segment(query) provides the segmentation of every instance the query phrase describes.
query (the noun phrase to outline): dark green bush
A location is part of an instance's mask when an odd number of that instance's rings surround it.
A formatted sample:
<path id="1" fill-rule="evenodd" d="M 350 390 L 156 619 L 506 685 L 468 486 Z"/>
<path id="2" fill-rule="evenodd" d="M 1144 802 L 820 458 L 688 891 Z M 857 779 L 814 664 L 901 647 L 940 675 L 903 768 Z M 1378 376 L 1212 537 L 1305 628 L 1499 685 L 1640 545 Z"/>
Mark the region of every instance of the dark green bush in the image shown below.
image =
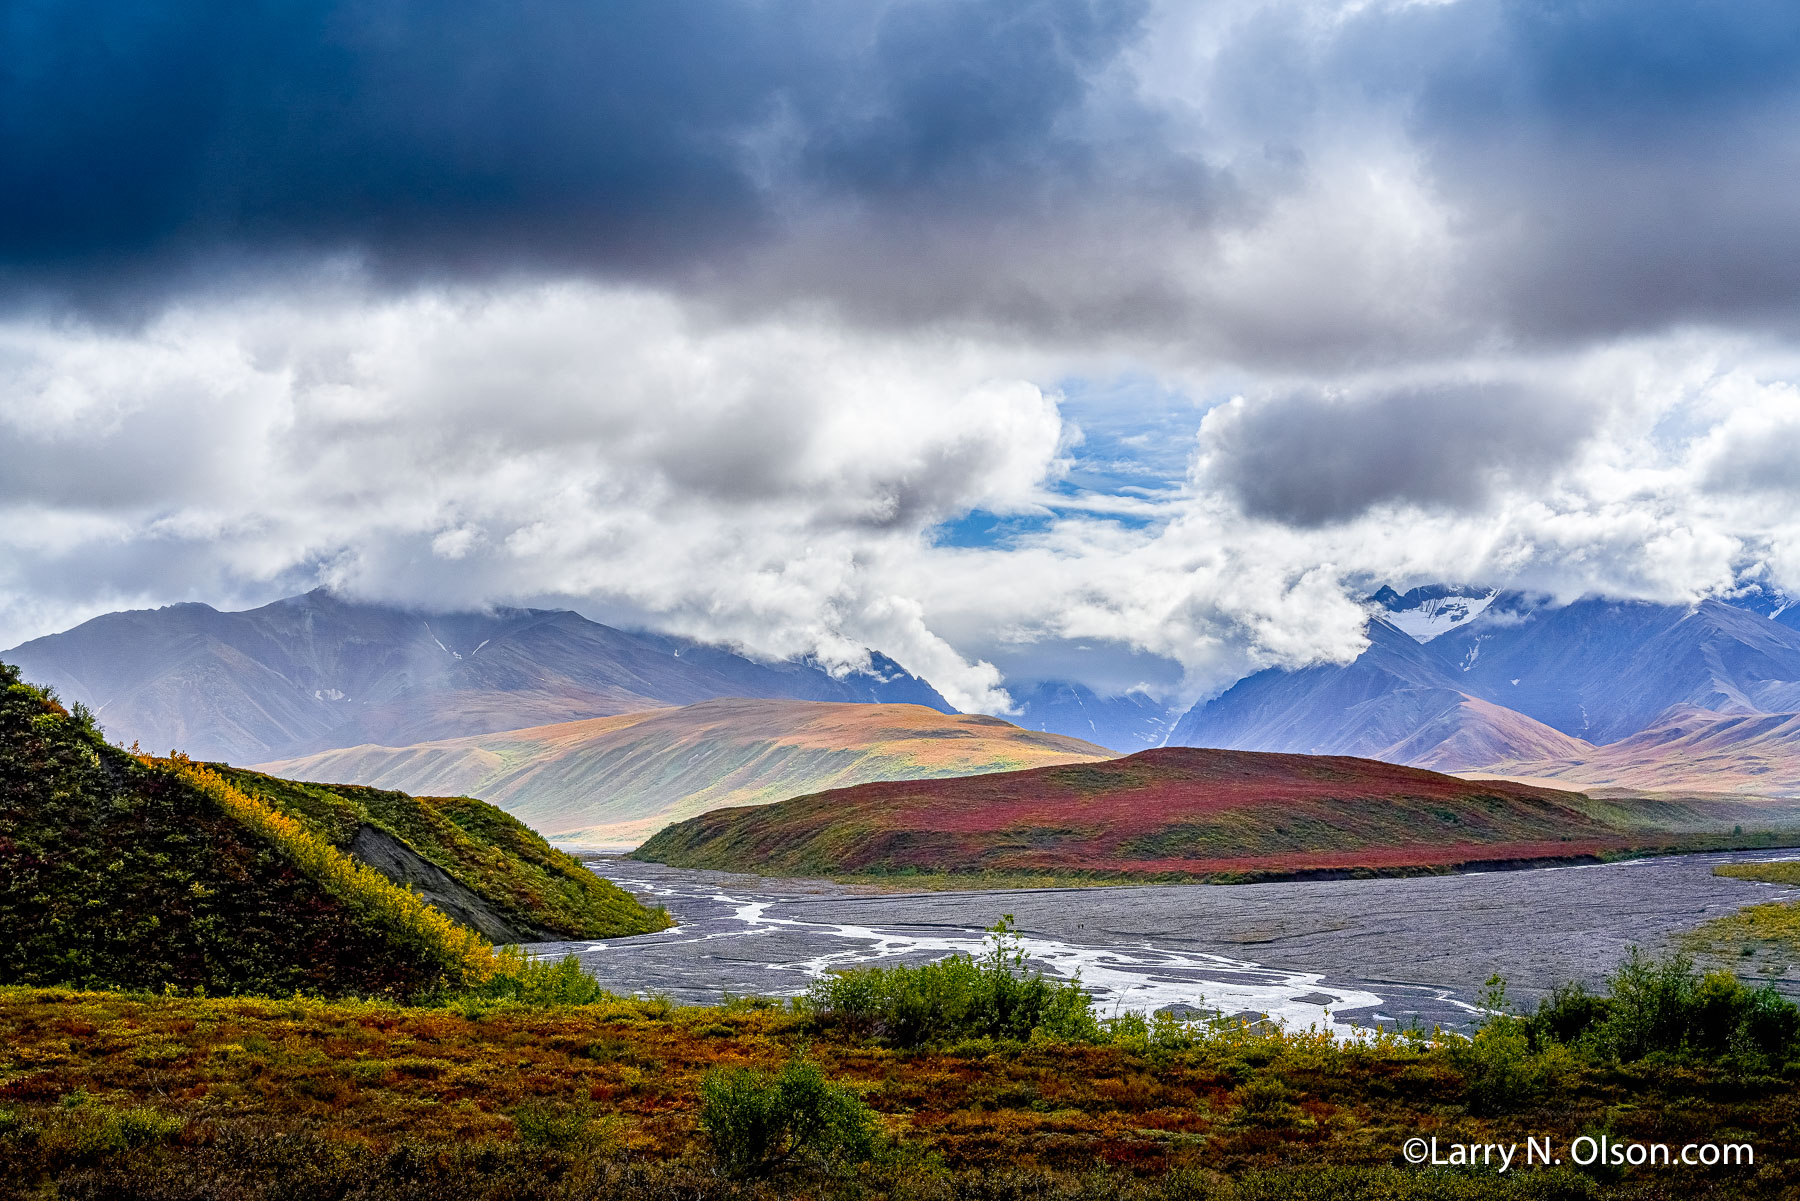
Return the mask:
<path id="1" fill-rule="evenodd" d="M 1008 914 L 990 930 L 988 947 L 980 957 L 959 953 L 922 966 L 862 967 L 839 973 L 818 982 L 808 995 L 807 1004 L 819 1021 L 899 1046 L 913 1047 L 931 1043 L 978 1038 L 1027 1040 L 1037 1033 L 1068 1040 L 1097 1040 L 1102 1034 L 1089 996 L 1077 982 L 1056 981 L 1027 969 L 1025 953 Z"/>
<path id="2" fill-rule="evenodd" d="M 775 1076 L 743 1068 L 714 1071 L 704 1079 L 699 1121 L 712 1145 L 721 1172 L 737 1179 L 766 1176 L 784 1167 L 804 1165 L 827 1169 L 869 1159 L 874 1149 L 875 1117 L 852 1091 L 828 1081 L 815 1063 L 796 1056 Z"/>
<path id="3" fill-rule="evenodd" d="M 1533 1045 L 1563 1044 L 1600 1057 L 1632 1062 L 1653 1055 L 1715 1059 L 1733 1055 L 1780 1065 L 1800 1054 L 1800 1009 L 1768 988 L 1751 988 L 1728 972 L 1698 973 L 1690 959 L 1679 955 L 1657 960 L 1635 948 L 1611 978 L 1605 995 L 1592 995 L 1576 984 L 1557 988 L 1525 1023 Z"/>
<path id="4" fill-rule="evenodd" d="M 562 1104 L 536 1101 L 514 1110 L 511 1115 L 520 1142 L 526 1145 L 577 1154 L 595 1154 L 609 1149 L 617 1143 L 617 1115 L 601 1115 L 591 1103 Z"/>
<path id="5" fill-rule="evenodd" d="M 1480 1004 L 1490 1015 L 1467 1043 L 1452 1046 L 1452 1057 L 1464 1075 L 1467 1104 L 1472 1113 L 1487 1115 L 1509 1112 L 1535 1102 L 1559 1086 L 1572 1068 L 1572 1052 L 1563 1043 L 1533 1039 L 1533 1020 L 1516 1015 L 1508 1001 L 1503 979 L 1493 976 L 1480 996 Z"/>

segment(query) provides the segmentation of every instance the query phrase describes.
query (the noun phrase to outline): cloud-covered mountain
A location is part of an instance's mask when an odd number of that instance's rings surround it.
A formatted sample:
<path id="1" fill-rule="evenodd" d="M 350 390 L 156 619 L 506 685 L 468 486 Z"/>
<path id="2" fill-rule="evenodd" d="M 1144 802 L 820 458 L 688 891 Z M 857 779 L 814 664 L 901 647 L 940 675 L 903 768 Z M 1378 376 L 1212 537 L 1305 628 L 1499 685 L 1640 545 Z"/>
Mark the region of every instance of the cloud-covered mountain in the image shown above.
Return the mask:
<path id="1" fill-rule="evenodd" d="M 242 612 L 221 612 L 201 603 L 110 614 L 0 653 L 29 679 L 90 707 L 112 739 L 160 751 L 176 747 L 196 757 L 248 763 L 367 743 L 396 745 L 745 695 L 827 701 L 892 701 L 954 711 L 930 686 L 879 654 L 871 654 L 867 670 L 836 677 L 814 662 L 760 664 L 720 648 L 631 635 L 565 611 L 501 608 L 488 613 L 435 614 L 346 601 L 321 590 Z"/>
<path id="2" fill-rule="evenodd" d="M 1402 3 L 1398 0 L 937 0 L 491 5 L 373 0 L 201 5 L 9 5 L 0 71 L 0 643 L 15 643 L 111 610 L 199 598 L 257 605 L 319 584 L 412 607 L 566 606 L 747 649 L 762 659 L 881 646 L 965 709 L 1013 713 L 1001 679 L 1074 679 L 1103 696 L 1151 679 L 1211 692 L 1255 666 L 1336 662 L 1358 647 L 1368 581 L 1399 575 L 1679 604 L 1729 591 L 1742 573 L 1800 592 L 1800 288 L 1800 26 L 1792 0 Z M 1146 673 L 1067 668 L 1073 645 L 1161 665 Z"/>
<path id="3" fill-rule="evenodd" d="M 1690 607 L 1592 600 L 1554 607 L 1522 595 L 1448 589 L 1401 595 L 1385 589 L 1373 599 L 1383 611 L 1368 622 L 1368 648 L 1351 663 L 1259 672 L 1185 714 L 1170 737 L 1175 745 L 1358 755 L 1450 770 L 1506 763 L 1586 763 L 1596 757 L 1595 745 L 1620 743 L 1681 711 L 1732 715 L 1782 713 L 1800 709 L 1800 632 L 1745 608 L 1711 600 Z M 1461 609 L 1457 621 L 1424 620 L 1433 606 L 1438 614 Z M 1409 636 L 1389 617 L 1390 612 L 1417 627 Z M 1766 754 L 1780 739 L 1760 743 Z M 1800 742 L 1784 753 L 1800 755 Z"/>

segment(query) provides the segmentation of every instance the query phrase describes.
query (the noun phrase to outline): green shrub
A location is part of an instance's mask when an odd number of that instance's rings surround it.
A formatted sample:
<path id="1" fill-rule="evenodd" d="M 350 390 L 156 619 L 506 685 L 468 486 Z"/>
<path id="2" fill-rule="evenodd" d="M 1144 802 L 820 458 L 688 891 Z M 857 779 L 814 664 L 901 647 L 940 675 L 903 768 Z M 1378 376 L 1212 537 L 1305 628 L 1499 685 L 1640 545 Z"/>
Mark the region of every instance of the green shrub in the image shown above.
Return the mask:
<path id="1" fill-rule="evenodd" d="M 979 958 L 959 953 L 922 966 L 863 967 L 837 973 L 814 984 L 806 1003 L 816 1019 L 856 1034 L 877 1037 L 897 1046 L 914 1047 L 937 1042 L 986 1038 L 1025 1041 L 1036 1035 L 1073 1041 L 1098 1041 L 1103 1035 L 1089 996 L 1078 982 L 1055 981 L 1026 968 L 1026 955 L 1008 914 L 989 931 L 988 947 Z"/>
<path id="2" fill-rule="evenodd" d="M 874 1152 L 875 1116 L 851 1090 L 829 1082 L 815 1063 L 796 1055 L 776 1076 L 743 1068 L 713 1071 L 703 1080 L 700 1124 L 711 1144 L 721 1172 L 737 1179 L 765 1176 L 787 1166 L 807 1165 L 828 1169 L 869 1159 Z"/>
<path id="3" fill-rule="evenodd" d="M 1547 998 L 1543 999 L 1529 1021 L 1533 1041 L 1572 1044 L 1605 1022 L 1611 1011 L 1610 999 L 1592 994 L 1580 983 L 1558 984 Z"/>
<path id="4" fill-rule="evenodd" d="M 508 947 L 495 952 L 497 966 L 491 978 L 463 995 L 467 999 L 513 1001 L 524 1005 L 546 1007 L 595 1004 L 617 998 L 583 970 L 577 957 L 569 954 L 555 961 L 534 958 L 517 947 Z"/>
<path id="5" fill-rule="evenodd" d="M 1501 977 L 1493 976 L 1480 995 L 1480 1003 L 1489 1015 L 1469 1041 L 1452 1046 L 1452 1058 L 1464 1075 L 1467 1105 L 1473 1114 L 1488 1115 L 1504 1113 L 1529 1105 L 1561 1085 L 1574 1067 L 1570 1050 L 1560 1042 L 1534 1039 L 1534 1019 L 1521 1017 L 1512 1012 Z"/>
<path id="6" fill-rule="evenodd" d="M 602 1153 L 617 1144 L 619 1118 L 615 1113 L 601 1118 L 592 1103 L 564 1104 L 540 1101 L 527 1104 L 514 1110 L 511 1115 L 519 1141 L 525 1145 L 566 1153 Z"/>
<path id="7" fill-rule="evenodd" d="M 1602 1058 L 1631 1061 L 1653 1056 L 1753 1059 L 1779 1065 L 1800 1054 L 1800 1009 L 1766 987 L 1754 990 L 1728 972 L 1697 973 L 1690 959 L 1679 954 L 1658 961 L 1635 947 L 1609 981 L 1606 995 L 1592 995 L 1576 984 L 1556 988 L 1525 1024 L 1534 1045 L 1562 1044 Z"/>

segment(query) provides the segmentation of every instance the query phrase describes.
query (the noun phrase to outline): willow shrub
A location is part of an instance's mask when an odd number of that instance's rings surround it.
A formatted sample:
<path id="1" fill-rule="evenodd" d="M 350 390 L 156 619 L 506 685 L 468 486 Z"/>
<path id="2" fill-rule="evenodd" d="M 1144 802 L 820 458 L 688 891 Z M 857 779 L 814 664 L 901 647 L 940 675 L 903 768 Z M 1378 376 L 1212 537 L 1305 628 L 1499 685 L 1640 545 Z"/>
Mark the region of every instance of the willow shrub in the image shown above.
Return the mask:
<path id="1" fill-rule="evenodd" d="M 1561 986 L 1543 1001 L 1527 1023 L 1535 1044 L 1562 1043 L 1598 1057 L 1632 1062 L 1649 1056 L 1718 1058 L 1727 1056 L 1780 1066 L 1800 1056 L 1800 1009 L 1767 987 L 1753 989 L 1726 971 L 1699 973 L 1687 956 L 1677 955 L 1658 960 L 1635 948 L 1608 981 L 1607 992 L 1593 995 L 1578 985 Z"/>
<path id="2" fill-rule="evenodd" d="M 736 1179 L 766 1176 L 791 1165 L 829 1170 L 869 1159 L 873 1155 L 877 1125 L 873 1113 L 851 1090 L 827 1080 L 816 1063 L 796 1055 L 774 1076 L 746 1068 L 716 1070 L 703 1079 L 699 1123 L 711 1144 L 721 1172 Z"/>
<path id="3" fill-rule="evenodd" d="M 914 1047 L 932 1043 L 986 1038 L 1025 1041 L 1036 1035 L 1072 1041 L 1099 1041 L 1102 1033 L 1090 996 L 1077 981 L 1056 981 L 1026 967 L 1026 953 L 1009 914 L 988 931 L 987 945 L 980 957 L 961 952 L 922 966 L 858 967 L 828 976 L 814 984 L 804 1003 L 818 1021 L 856 1035 L 878 1038 L 894 1046 Z"/>

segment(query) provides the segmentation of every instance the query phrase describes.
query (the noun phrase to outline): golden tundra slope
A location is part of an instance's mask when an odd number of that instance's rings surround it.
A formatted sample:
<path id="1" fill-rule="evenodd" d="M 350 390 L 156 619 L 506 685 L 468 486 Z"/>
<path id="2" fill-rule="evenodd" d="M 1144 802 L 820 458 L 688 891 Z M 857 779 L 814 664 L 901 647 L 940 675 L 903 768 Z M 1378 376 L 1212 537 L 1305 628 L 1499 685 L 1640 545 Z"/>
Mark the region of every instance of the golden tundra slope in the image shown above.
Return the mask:
<path id="1" fill-rule="evenodd" d="M 261 765 L 258 769 L 294 778 L 370 785 L 433 795 L 470 795 L 487 800 L 557 840 L 601 846 L 635 844 L 666 825 L 716 808 L 767 803 L 858 783 L 950 777 L 1110 759 L 1115 752 L 1072 738 L 1022 729 L 999 719 L 980 715 L 946 715 L 921 706 L 727 698 L 685 706 L 395 747 L 364 745 Z"/>

